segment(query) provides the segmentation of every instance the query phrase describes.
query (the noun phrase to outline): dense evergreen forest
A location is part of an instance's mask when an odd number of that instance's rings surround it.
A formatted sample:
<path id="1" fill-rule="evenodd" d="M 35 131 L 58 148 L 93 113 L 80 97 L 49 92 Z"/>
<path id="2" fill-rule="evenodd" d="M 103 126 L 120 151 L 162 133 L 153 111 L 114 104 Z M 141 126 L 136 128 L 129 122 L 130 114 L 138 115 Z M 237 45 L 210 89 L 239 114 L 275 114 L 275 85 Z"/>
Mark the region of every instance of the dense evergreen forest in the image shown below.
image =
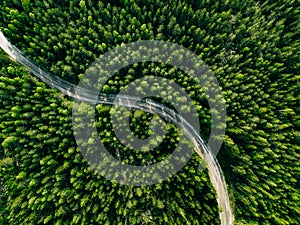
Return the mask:
<path id="1" fill-rule="evenodd" d="M 227 109 L 227 125 L 224 143 L 217 157 L 224 172 L 235 217 L 235 224 L 285 224 L 300 224 L 300 161 L 299 134 L 300 2 L 296 0 L 265 1 L 253 0 L 126 0 L 122 1 L 62 0 L 0 0 L 0 29 L 8 39 L 41 67 L 70 82 L 77 84 L 90 64 L 101 55 L 119 45 L 140 40 L 164 40 L 184 46 L 198 55 L 213 71 L 222 89 Z M 210 182 L 207 170 L 198 170 L 203 161 L 196 153 L 180 172 L 163 182 L 150 186 L 132 187 L 109 181 L 91 169 L 77 147 L 72 130 L 72 99 L 49 87 L 30 74 L 29 70 L 14 62 L 1 51 L 0 58 L 0 224 L 200 224 L 220 224 L 216 193 Z M 122 69 L 107 82 L 104 92 L 117 94 L 122 88 L 139 77 L 150 74 L 169 78 L 180 84 L 194 101 L 201 125 L 200 134 L 206 141 L 209 135 L 211 120 L 210 111 L 204 91 L 180 70 L 164 64 L 150 62 L 133 64 Z M 99 135 L 113 155 L 127 163 L 143 164 L 150 159 L 154 164 L 168 157 L 176 144 L 180 131 L 174 124 L 169 124 L 166 139 L 154 150 L 145 156 L 123 146 L 113 134 L 110 115 L 111 106 L 98 104 L 96 108 Z M 135 110 L 131 115 L 130 123 L 136 137 L 144 138 L 150 135 L 149 122 L 154 115 Z"/>

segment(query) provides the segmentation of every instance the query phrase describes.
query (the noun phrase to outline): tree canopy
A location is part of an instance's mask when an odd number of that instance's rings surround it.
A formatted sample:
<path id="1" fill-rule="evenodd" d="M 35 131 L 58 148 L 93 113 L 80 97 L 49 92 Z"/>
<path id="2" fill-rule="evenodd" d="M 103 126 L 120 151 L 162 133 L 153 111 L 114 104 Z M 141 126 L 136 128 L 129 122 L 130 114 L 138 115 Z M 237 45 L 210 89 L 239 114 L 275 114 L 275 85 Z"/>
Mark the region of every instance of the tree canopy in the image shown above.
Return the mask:
<path id="1" fill-rule="evenodd" d="M 226 177 L 237 224 L 300 224 L 300 185 L 299 123 L 299 37 L 299 2 L 294 0 L 275 1 L 211 0 L 156 1 L 152 0 L 101 1 L 79 0 L 65 1 L 43 0 L 34 1 L 2 0 L 0 4 L 0 28 L 8 39 L 39 65 L 54 74 L 76 84 L 93 61 L 104 53 L 118 45 L 139 40 L 162 40 L 177 43 L 196 53 L 213 71 L 222 89 L 227 109 L 227 128 L 223 146 L 218 156 Z M 27 69 L 19 66 L 1 53 L 0 58 L 0 130 L 0 223 L 8 224 L 219 224 L 219 210 L 207 170 L 203 171 L 198 169 L 202 161 L 196 153 L 180 172 L 164 182 L 151 186 L 137 187 L 123 186 L 109 181 L 95 173 L 80 154 L 72 132 L 72 100 L 47 86 L 32 76 Z M 203 90 L 181 70 L 161 63 L 148 62 L 130 65 L 117 72 L 105 85 L 104 92 L 117 93 L 125 86 L 136 79 L 146 75 L 156 75 L 174 80 L 190 95 L 196 106 L 201 126 L 200 133 L 207 141 L 210 133 L 211 116 L 209 106 Z M 170 154 L 176 145 L 180 129 L 170 122 L 166 138 L 159 147 L 147 155 L 134 152 L 117 141 L 112 129 L 110 116 L 111 106 L 98 105 L 96 109 L 99 135 L 114 156 L 128 163 L 143 163 L 151 158 L 154 163 L 162 160 Z M 135 137 L 144 138 L 150 135 L 149 122 L 154 115 L 136 111 L 129 116 Z"/>

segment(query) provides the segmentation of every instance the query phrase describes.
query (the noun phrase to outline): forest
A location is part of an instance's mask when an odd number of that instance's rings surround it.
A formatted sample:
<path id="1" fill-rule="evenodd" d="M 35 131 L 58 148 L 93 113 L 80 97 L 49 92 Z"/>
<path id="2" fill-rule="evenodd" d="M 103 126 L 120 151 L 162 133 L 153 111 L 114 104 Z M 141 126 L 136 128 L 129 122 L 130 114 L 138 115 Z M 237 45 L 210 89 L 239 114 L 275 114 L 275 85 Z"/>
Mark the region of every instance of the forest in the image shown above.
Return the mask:
<path id="1" fill-rule="evenodd" d="M 221 88 L 226 104 L 226 131 L 223 144 L 217 156 L 225 177 L 231 205 L 236 224 L 268 225 L 279 224 L 285 225 L 300 224 L 300 159 L 299 134 L 300 2 L 296 0 L 271 1 L 249 0 L 118 0 L 114 1 L 70 0 L 0 0 L 0 29 L 7 38 L 42 68 L 63 79 L 76 85 L 93 62 L 109 50 L 127 43 L 143 40 L 160 40 L 178 44 L 197 54 L 212 70 Z M 220 224 L 219 213 L 223 211 L 218 205 L 216 194 L 209 177 L 208 170 L 199 170 L 204 161 L 194 152 L 188 163 L 176 174 L 160 183 L 143 186 L 122 185 L 106 179 L 91 168 L 81 153 L 73 134 L 72 113 L 73 99 L 48 86 L 30 73 L 29 69 L 16 63 L 0 49 L 0 224 L 166 224 Z M 117 94 L 127 85 L 139 78 L 149 75 L 155 75 L 172 80 L 181 86 L 193 101 L 198 114 L 200 126 L 199 133 L 204 140 L 208 140 L 211 129 L 212 118 L 205 90 L 179 69 L 163 63 L 143 62 L 127 66 L 118 71 L 105 85 L 102 91 L 107 94 Z M 135 151 L 121 143 L 113 132 L 111 112 L 118 116 L 121 112 L 115 112 L 111 105 L 98 104 L 95 109 L 98 134 L 106 147 L 113 156 L 124 163 L 141 165 L 163 161 L 172 153 L 178 142 L 181 131 L 176 125 L 166 120 L 166 135 L 158 147 L 147 153 Z M 145 139 L 153 133 L 148 124 L 157 116 L 140 110 L 130 110 L 129 123 L 135 137 Z M 162 97 L 155 100 L 172 108 Z M 192 148 L 191 143 L 186 141 L 187 148 Z M 178 99 L 183 105 L 185 99 Z"/>

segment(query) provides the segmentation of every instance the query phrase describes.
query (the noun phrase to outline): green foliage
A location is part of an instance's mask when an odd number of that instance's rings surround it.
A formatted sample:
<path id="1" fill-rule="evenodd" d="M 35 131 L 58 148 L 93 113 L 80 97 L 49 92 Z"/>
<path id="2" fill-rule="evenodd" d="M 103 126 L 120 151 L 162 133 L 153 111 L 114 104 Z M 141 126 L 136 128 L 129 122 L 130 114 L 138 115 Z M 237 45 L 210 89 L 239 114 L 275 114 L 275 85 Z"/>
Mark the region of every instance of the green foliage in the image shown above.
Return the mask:
<path id="1" fill-rule="evenodd" d="M 93 172 L 82 157 L 76 146 L 72 131 L 71 111 L 72 105 L 70 100 L 53 90 L 49 89 L 42 83 L 31 77 L 27 71 L 14 64 L 6 64 L 1 71 L 1 82 L 2 90 L 9 95 L 1 95 L 1 121 L 0 125 L 3 129 L 1 133 L 1 187 L 3 191 L 0 198 L 1 208 L 1 222 L 6 223 L 28 223 L 37 224 L 41 223 L 74 224 L 82 223 L 111 224 L 145 224 L 182 223 L 195 220 L 205 223 L 218 223 L 218 209 L 215 194 L 209 182 L 207 171 L 201 173 L 197 168 L 200 159 L 196 154 L 180 173 L 164 182 L 153 186 L 139 187 L 132 187 L 119 185 L 110 182 Z M 141 126 L 145 123 L 149 123 L 150 115 L 140 111 L 132 112 L 132 123 Z M 98 105 L 97 110 L 107 133 L 111 128 L 106 116 L 111 107 Z M 111 141 L 114 136 L 107 136 L 108 144 L 117 145 Z M 137 130 L 136 136 L 143 135 L 147 130 L 141 131 Z M 209 216 L 203 217 L 201 216 L 204 211 Z M 11 91 L 8 84 L 12 85 L 15 89 Z M 172 131 L 169 135 L 169 139 L 173 138 Z M 171 130 L 175 131 L 175 127 L 170 126 Z M 155 160 L 163 160 L 163 156 Z M 178 209 L 182 211 L 178 215 Z M 160 216 L 163 211 L 164 217 Z"/>
<path id="2" fill-rule="evenodd" d="M 102 1 L 96 2 L 84 0 L 62 1 L 14 1 L 2 0 L 0 4 L 1 19 L 0 28 L 9 39 L 41 66 L 71 82 L 77 83 L 91 63 L 100 55 L 118 45 L 143 39 L 163 40 L 178 43 L 198 54 L 213 70 L 222 88 L 227 106 L 227 129 L 223 148 L 218 156 L 230 187 L 237 224 L 300 224 L 299 194 L 300 155 L 297 140 L 299 133 L 299 56 L 299 1 L 197 1 L 132 1 Z M 207 172 L 201 172 L 197 169 L 202 159 L 196 156 L 175 176 L 162 183 L 148 187 L 127 187 L 110 182 L 92 172 L 77 148 L 72 132 L 71 109 L 71 100 L 50 89 L 30 76 L 26 70 L 17 66 L 1 53 L 0 58 L 0 143 L 0 223 L 5 224 L 152 224 L 219 224 L 218 209 Z M 163 64 L 150 62 L 135 64 L 122 69 L 102 88 L 104 93 L 118 93 L 125 85 L 145 75 L 155 75 L 174 80 L 189 94 L 195 103 L 201 124 L 201 134 L 206 140 L 210 132 L 210 110 L 203 90 L 182 71 Z M 116 141 L 109 116 L 110 106 L 97 105 L 96 109 L 99 135 L 113 155 L 128 163 L 143 164 L 150 160 L 154 162 L 161 161 L 170 154 L 178 142 L 179 130 L 174 124 L 168 123 L 166 138 L 161 145 L 149 154 L 140 154 Z M 151 133 L 149 122 L 154 116 L 136 111 L 129 115 L 133 133 L 136 137 L 147 138 Z M 185 99 L 176 99 L 181 103 Z"/>

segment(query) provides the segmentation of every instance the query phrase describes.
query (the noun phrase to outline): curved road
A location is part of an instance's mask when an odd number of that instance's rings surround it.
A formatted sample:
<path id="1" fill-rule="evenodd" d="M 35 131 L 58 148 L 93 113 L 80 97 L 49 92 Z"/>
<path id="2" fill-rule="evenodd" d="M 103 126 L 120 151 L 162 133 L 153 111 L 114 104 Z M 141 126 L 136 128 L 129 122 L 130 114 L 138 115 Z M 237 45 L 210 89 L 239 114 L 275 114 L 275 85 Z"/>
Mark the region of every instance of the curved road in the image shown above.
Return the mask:
<path id="1" fill-rule="evenodd" d="M 51 87 L 56 89 L 69 96 L 79 100 L 89 102 L 94 104 L 99 103 L 112 104 L 116 104 L 131 108 L 138 109 L 155 114 L 156 114 L 169 119 L 181 128 L 184 132 L 186 136 L 192 140 L 195 146 L 195 150 L 200 157 L 204 158 L 208 166 L 208 170 L 211 182 L 215 189 L 217 194 L 217 201 L 221 210 L 220 215 L 221 225 L 232 225 L 234 222 L 234 216 L 231 210 L 225 179 L 220 166 L 217 160 L 203 140 L 192 126 L 180 115 L 173 110 L 168 108 L 149 99 L 145 100 L 134 97 L 122 95 L 106 95 L 93 92 L 85 89 L 79 88 L 75 85 L 60 78 L 40 68 L 23 54 L 17 47 L 12 45 L 6 38 L 0 30 L 0 47 L 14 60 L 24 66 L 28 67 L 33 74 Z M 95 96 L 99 96 L 97 100 L 95 100 Z"/>

